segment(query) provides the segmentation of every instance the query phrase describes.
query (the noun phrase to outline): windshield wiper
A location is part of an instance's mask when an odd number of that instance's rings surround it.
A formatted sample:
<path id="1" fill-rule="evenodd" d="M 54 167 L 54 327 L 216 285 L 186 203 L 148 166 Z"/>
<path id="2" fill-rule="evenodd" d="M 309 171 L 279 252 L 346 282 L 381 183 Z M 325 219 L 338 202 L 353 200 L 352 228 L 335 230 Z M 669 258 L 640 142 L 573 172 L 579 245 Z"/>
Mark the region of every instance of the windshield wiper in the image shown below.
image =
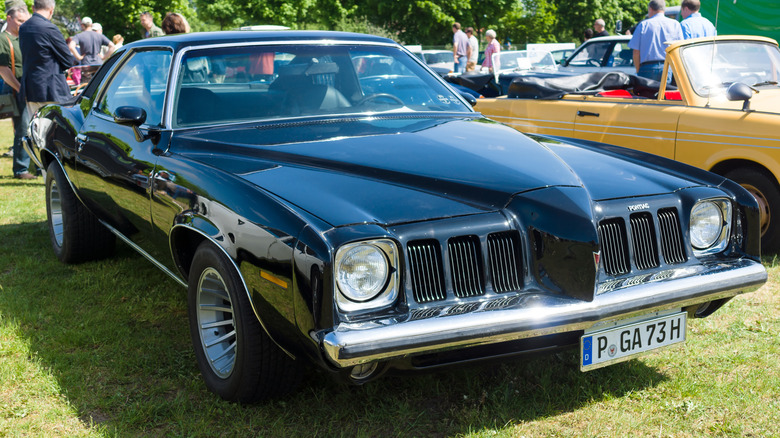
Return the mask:
<path id="1" fill-rule="evenodd" d="M 762 82 L 756 83 L 751 86 L 755 87 L 767 85 L 776 85 L 779 83 L 775 81 L 764 81 Z"/>

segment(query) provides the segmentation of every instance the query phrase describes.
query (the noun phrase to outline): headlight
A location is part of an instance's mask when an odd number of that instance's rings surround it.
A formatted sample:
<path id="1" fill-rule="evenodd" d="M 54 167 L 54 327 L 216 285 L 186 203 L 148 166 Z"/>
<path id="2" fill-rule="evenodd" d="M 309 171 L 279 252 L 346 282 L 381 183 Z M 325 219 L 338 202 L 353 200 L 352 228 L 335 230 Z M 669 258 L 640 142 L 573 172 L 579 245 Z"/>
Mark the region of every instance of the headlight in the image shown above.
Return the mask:
<path id="1" fill-rule="evenodd" d="M 334 266 L 334 275 L 338 291 L 337 296 L 337 303 L 342 310 L 349 311 L 372 309 L 392 303 L 397 295 L 395 276 L 395 268 L 397 260 L 395 245 L 392 241 L 383 239 L 377 240 L 347 244 L 337 250 Z"/>
<path id="2" fill-rule="evenodd" d="M 731 217 L 731 205 L 729 201 L 725 200 L 708 200 L 697 203 L 691 211 L 690 228 L 691 244 L 696 255 L 701 255 L 713 253 L 723 250 L 727 245 L 730 231 Z"/>

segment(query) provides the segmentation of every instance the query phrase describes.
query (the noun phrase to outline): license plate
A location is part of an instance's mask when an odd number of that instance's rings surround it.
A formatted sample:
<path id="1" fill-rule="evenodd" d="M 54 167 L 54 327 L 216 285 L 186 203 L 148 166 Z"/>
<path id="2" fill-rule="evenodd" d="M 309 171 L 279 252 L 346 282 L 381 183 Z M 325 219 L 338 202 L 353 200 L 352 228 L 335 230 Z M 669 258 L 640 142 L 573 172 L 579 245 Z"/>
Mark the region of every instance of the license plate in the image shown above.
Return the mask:
<path id="1" fill-rule="evenodd" d="M 623 322 L 609 328 L 600 327 L 592 331 L 586 331 L 581 338 L 581 371 L 587 371 L 630 359 L 646 352 L 678 343 L 684 342 L 686 337 L 686 312 L 678 312 L 636 322 Z"/>

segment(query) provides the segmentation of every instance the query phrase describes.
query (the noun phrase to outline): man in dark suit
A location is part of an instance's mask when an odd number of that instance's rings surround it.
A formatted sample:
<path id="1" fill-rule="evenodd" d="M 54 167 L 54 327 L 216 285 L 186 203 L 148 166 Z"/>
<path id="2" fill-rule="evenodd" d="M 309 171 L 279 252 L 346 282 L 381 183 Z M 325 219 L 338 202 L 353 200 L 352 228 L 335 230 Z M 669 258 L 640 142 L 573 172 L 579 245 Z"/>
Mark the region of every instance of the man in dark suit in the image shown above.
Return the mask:
<path id="1" fill-rule="evenodd" d="M 19 27 L 19 39 L 23 63 L 22 90 L 27 102 L 27 119 L 31 118 L 39 108 L 49 103 L 66 101 L 71 98 L 69 86 L 68 87 L 64 71 L 74 65 L 75 61 L 61 32 L 50 20 L 53 14 L 55 4 L 55 0 L 34 0 L 32 17 Z"/>

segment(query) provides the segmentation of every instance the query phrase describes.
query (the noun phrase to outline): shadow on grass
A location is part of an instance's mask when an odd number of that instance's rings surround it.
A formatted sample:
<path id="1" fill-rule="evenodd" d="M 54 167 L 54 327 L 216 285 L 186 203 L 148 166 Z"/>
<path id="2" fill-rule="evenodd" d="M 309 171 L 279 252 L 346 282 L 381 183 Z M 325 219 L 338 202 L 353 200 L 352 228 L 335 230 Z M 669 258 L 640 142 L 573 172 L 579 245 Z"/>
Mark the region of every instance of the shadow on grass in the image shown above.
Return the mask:
<path id="1" fill-rule="evenodd" d="M 29 342 L 34 357 L 54 375 L 62 391 L 86 425 L 97 423 L 109 434 L 127 435 L 334 436 L 449 436 L 487 429 L 502 429 L 505 425 L 574 411 L 591 403 L 650 387 L 666 378 L 637 360 L 586 373 L 579 372 L 577 352 L 566 352 L 490 365 L 472 365 L 423 373 L 388 374 L 380 380 L 358 387 L 338 384 L 324 372 L 308 370 L 298 391 L 285 399 L 252 406 L 242 406 L 221 401 L 205 389 L 196 366 L 187 328 L 186 291 L 122 243 L 117 245 L 117 254 L 108 260 L 77 265 L 62 265 L 52 254 L 45 222 L 0 226 L 0 314 L 17 322 L 21 336 Z"/>

